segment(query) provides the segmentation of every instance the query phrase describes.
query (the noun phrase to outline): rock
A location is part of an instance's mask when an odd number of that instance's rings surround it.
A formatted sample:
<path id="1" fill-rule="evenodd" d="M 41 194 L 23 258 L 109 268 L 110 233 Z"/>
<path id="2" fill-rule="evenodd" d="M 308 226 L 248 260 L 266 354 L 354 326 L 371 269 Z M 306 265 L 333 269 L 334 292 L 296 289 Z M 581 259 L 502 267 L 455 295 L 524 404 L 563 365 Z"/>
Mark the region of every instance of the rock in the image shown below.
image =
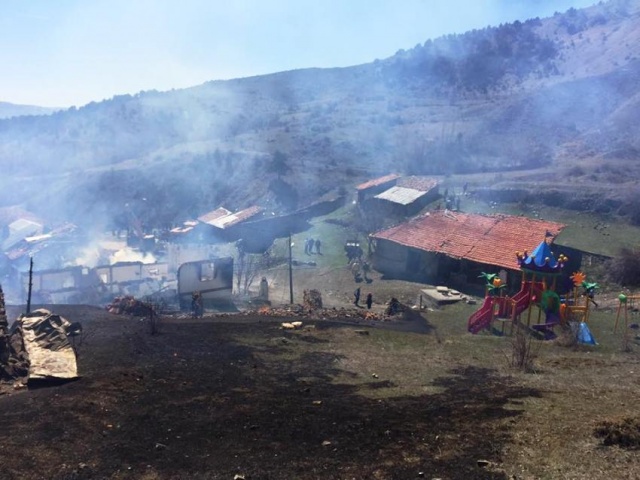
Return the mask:
<path id="1" fill-rule="evenodd" d="M 322 442 L 322 446 L 330 446 L 332 442 L 327 440 L 326 440 Z"/>
<path id="2" fill-rule="evenodd" d="M 488 460 L 480 459 L 476 461 L 478 462 L 477 463 L 478 467 L 484 468 L 490 465 L 490 463 Z"/>

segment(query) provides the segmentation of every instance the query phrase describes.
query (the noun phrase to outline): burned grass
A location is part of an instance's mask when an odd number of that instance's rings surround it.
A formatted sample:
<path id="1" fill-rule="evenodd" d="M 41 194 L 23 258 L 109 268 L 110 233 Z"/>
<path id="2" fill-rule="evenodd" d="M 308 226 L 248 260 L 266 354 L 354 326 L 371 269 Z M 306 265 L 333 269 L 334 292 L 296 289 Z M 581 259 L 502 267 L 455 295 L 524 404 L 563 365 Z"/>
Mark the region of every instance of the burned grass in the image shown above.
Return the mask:
<path id="1" fill-rule="evenodd" d="M 455 306 L 448 312 L 428 312 L 424 333 L 391 328 L 391 322 L 371 325 L 305 318 L 301 330 L 281 330 L 281 318 L 247 316 L 167 319 L 160 335 L 150 335 L 140 319 L 110 316 L 99 310 L 68 307 L 63 313 L 70 318 L 82 318 L 90 336 L 79 358 L 82 379 L 73 383 L 0 396 L 0 454 L 4 460 L 0 479 L 70 478 L 224 479 L 240 475 L 247 479 L 404 478 L 490 479 L 523 478 L 615 478 L 640 472 L 640 463 L 629 450 L 603 446 L 594 436 L 593 426 L 608 418 L 638 418 L 632 414 L 640 384 L 628 376 L 640 366 L 639 359 L 620 353 L 574 350 L 547 343 L 541 347 L 536 374 L 525 374 L 509 369 L 503 350 L 508 349 L 508 338 L 464 334 L 465 307 Z"/>
<path id="2" fill-rule="evenodd" d="M 636 417 L 628 417 L 628 418 L 613 420 L 605 420 L 595 427 L 594 431 L 594 435 L 602 440 L 603 445 L 607 446 L 611 446 L 615 445 L 623 448 L 636 450 L 640 449 L 640 418 Z"/>

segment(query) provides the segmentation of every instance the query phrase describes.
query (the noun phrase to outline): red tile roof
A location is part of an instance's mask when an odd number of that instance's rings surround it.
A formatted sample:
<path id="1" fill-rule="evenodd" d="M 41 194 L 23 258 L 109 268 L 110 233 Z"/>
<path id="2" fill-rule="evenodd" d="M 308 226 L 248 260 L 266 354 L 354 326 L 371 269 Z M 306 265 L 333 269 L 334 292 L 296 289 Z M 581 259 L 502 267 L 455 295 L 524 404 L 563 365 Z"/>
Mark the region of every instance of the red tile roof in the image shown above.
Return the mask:
<path id="1" fill-rule="evenodd" d="M 400 174 L 390 174 L 385 176 L 370 180 L 356 186 L 356 190 L 365 190 L 372 187 L 378 186 L 397 179 L 400 178 Z"/>
<path id="2" fill-rule="evenodd" d="M 375 239 L 383 239 L 421 250 L 443 254 L 458 259 L 464 259 L 479 263 L 515 270 L 519 269 L 515 252 L 527 250 L 530 252 L 544 240 L 547 231 L 556 236 L 566 225 L 516 216 L 498 215 L 482 215 L 441 211 L 430 213 L 372 235 Z"/>

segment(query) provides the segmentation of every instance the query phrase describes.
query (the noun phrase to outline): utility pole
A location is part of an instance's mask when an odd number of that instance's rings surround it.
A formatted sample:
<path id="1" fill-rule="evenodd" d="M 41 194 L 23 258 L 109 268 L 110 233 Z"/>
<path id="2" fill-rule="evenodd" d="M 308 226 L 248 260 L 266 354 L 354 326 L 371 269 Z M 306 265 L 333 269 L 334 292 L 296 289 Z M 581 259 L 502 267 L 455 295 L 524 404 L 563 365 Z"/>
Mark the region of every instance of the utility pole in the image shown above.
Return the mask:
<path id="1" fill-rule="evenodd" d="M 29 279 L 28 288 L 28 294 L 26 310 L 26 314 L 30 313 L 31 306 L 32 286 L 33 263 L 33 257 L 30 257 Z"/>
<path id="2" fill-rule="evenodd" d="M 292 241 L 291 234 L 290 232 L 288 240 L 289 244 L 289 257 L 288 262 L 289 270 L 290 304 L 294 304 L 293 295 L 293 284 L 292 263 Z"/>

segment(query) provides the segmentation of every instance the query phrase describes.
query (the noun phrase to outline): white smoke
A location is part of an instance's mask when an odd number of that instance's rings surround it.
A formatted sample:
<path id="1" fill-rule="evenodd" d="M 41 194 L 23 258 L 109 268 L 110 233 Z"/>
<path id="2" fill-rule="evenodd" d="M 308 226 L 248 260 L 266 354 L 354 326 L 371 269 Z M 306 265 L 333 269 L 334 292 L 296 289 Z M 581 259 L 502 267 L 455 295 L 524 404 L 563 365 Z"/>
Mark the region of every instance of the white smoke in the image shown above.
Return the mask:
<path id="1" fill-rule="evenodd" d="M 146 253 L 131 249 L 130 247 L 126 247 L 113 253 L 109 258 L 109 263 L 112 265 L 116 263 L 123 262 L 140 262 L 144 264 L 148 264 L 157 263 L 157 260 L 154 255 L 150 253 Z"/>

